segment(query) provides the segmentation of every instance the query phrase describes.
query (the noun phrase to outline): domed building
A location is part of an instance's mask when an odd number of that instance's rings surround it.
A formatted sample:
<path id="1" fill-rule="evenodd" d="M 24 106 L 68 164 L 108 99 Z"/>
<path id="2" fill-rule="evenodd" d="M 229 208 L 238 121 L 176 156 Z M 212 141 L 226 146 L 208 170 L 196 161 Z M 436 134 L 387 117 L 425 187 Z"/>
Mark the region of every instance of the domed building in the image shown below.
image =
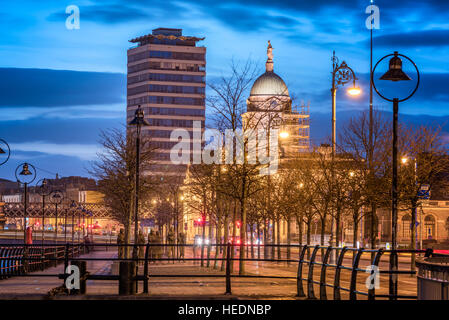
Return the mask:
<path id="1" fill-rule="evenodd" d="M 250 92 L 250 96 L 247 100 L 247 112 L 242 115 L 244 126 L 255 130 L 260 129 L 266 130 L 268 135 L 270 130 L 275 129 L 279 130 L 280 134 L 279 142 L 280 158 L 286 158 L 293 157 L 296 153 L 309 150 L 309 106 L 304 106 L 292 108 L 292 103 L 287 86 L 282 78 L 274 72 L 273 53 L 273 49 L 269 40 L 268 42 L 266 68 L 266 72 L 259 76 L 255 81 Z"/>

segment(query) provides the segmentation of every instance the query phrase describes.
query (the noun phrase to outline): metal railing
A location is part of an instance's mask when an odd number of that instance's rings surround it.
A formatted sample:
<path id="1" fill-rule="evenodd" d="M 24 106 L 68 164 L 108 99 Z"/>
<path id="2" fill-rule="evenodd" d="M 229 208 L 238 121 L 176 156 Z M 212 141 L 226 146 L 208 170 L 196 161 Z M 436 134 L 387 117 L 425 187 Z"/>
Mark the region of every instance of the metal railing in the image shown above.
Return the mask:
<path id="1" fill-rule="evenodd" d="M 333 292 L 333 300 L 342 300 L 342 291 L 349 293 L 349 300 L 356 300 L 358 296 L 364 296 L 371 300 L 378 298 L 387 298 L 391 300 L 402 299 L 416 299 L 417 295 L 409 295 L 399 294 L 397 286 L 392 285 L 392 278 L 401 275 L 415 275 L 416 271 L 410 269 L 406 270 L 397 270 L 397 263 L 398 255 L 407 254 L 424 254 L 428 256 L 432 255 L 432 250 L 375 250 L 360 248 L 312 246 L 302 245 L 253 245 L 259 252 L 258 258 L 249 258 L 241 259 L 233 254 L 231 250 L 246 250 L 252 245 L 212 244 L 203 245 L 185 244 L 156 244 L 152 243 L 120 245 L 107 243 L 85 244 L 72 244 L 68 243 L 64 246 L 39 245 L 27 246 L 22 244 L 4 245 L 0 248 L 1 277 L 20 276 L 34 276 L 57 277 L 64 280 L 69 276 L 66 272 L 68 264 L 77 264 L 81 261 L 106 261 L 133 262 L 135 271 L 129 280 L 135 283 L 135 292 L 139 292 L 138 283 L 142 280 L 143 288 L 142 293 L 149 293 L 149 278 L 225 278 L 225 294 L 232 294 L 232 278 L 279 279 L 296 280 L 296 296 L 311 299 L 317 299 L 315 292 L 315 286 L 319 287 L 319 299 L 324 300 L 328 299 L 327 288 L 331 288 Z M 204 261 L 222 261 L 225 265 L 224 273 L 216 274 L 149 274 L 150 261 L 201 261 L 201 267 Z M 289 276 L 258 274 L 236 274 L 232 272 L 234 260 L 249 262 L 274 262 L 297 263 L 296 276 Z M 358 273 L 367 271 L 359 266 L 363 254 L 369 254 L 371 258 L 367 259 L 372 268 L 371 275 L 386 274 L 390 277 L 389 293 L 385 294 L 376 293 L 373 276 L 373 286 L 365 292 L 358 289 Z M 82 252 L 86 253 L 88 245 L 91 249 L 100 247 L 106 248 L 145 247 L 144 256 L 130 258 L 114 257 L 77 257 Z M 291 248 L 288 250 L 297 250 L 298 259 L 287 259 L 260 257 L 260 247 Z M 160 250 L 165 247 L 182 249 L 191 248 L 200 250 L 200 257 L 181 257 L 177 254 L 173 257 L 164 257 L 154 254 L 154 250 Z M 81 275 L 83 280 L 113 280 L 120 281 L 122 275 L 104 274 L 91 274 L 87 271 Z M 28 273 L 32 271 L 42 270 L 47 267 L 64 260 L 64 269 L 63 273 L 54 274 Z M 377 270 L 381 261 L 381 256 L 389 256 L 388 270 Z M 350 272 L 349 287 L 342 287 L 342 271 Z M 213 247 L 220 252 L 216 257 L 212 257 L 211 251 Z M 313 276 L 317 266 L 321 266 L 319 277 Z M 143 271 L 139 274 L 139 262 L 143 262 Z M 329 271 L 333 271 L 333 278 L 329 277 Z M 210 249 L 209 254 L 205 254 L 204 249 Z M 347 252 L 353 252 L 352 257 L 348 257 Z M 305 292 L 304 281 L 307 287 Z M 24 253 L 28 249 L 28 254 Z"/>
<path id="2" fill-rule="evenodd" d="M 0 280 L 15 276 L 22 276 L 29 275 L 30 272 L 42 271 L 50 267 L 56 266 L 60 262 L 62 261 L 67 254 L 70 258 L 78 256 L 81 253 L 82 245 L 72 245 L 67 253 L 65 250 L 66 246 L 62 245 L 49 245 L 35 244 L 31 245 L 23 244 L 8 244 L 0 246 Z"/>
<path id="3" fill-rule="evenodd" d="M 391 300 L 404 299 L 417 299 L 417 295 L 407 295 L 398 293 L 397 281 L 393 279 L 399 275 L 415 275 L 416 271 L 411 268 L 407 270 L 398 270 L 398 256 L 405 254 L 424 254 L 428 255 L 432 254 L 432 250 L 396 250 L 372 249 L 324 246 L 310 246 L 304 245 L 301 249 L 298 266 L 297 279 L 297 296 L 309 299 L 317 299 L 314 289 L 314 284 L 319 285 L 319 300 L 328 300 L 327 288 L 333 288 L 333 300 L 342 300 L 341 293 L 343 291 L 349 293 L 349 300 L 356 300 L 359 295 L 365 296 L 369 300 L 374 300 L 377 298 L 387 298 Z M 369 254 L 369 286 L 366 287 L 366 291 L 357 290 L 357 277 L 359 272 L 367 273 L 367 269 L 360 268 L 360 262 L 363 254 Z M 389 276 L 389 289 L 387 294 L 376 294 L 376 282 L 381 274 L 385 274 Z M 343 270 L 350 272 L 349 287 L 343 287 L 341 284 L 341 274 Z M 389 256 L 387 270 L 380 270 L 379 265 L 384 254 Z M 315 266 L 321 266 L 319 281 L 315 280 L 314 275 Z M 352 252 L 353 254 L 349 265 L 343 263 L 348 252 Z M 334 271 L 334 276 L 329 284 L 328 272 L 330 269 Z M 307 276 L 303 277 L 303 270 L 305 264 L 308 268 Z M 318 251 L 322 252 L 322 259 L 318 262 L 317 255 Z M 336 263 L 329 263 L 331 255 L 335 256 Z M 305 293 L 303 281 L 307 282 L 307 293 Z M 310 258 L 306 259 L 305 254 L 307 253 Z"/>

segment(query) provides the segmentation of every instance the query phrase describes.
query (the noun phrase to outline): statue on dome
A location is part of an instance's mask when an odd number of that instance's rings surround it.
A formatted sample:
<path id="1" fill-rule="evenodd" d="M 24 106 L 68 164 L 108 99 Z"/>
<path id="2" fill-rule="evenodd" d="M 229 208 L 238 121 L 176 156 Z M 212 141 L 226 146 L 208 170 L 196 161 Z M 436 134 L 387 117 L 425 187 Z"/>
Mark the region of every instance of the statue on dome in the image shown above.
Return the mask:
<path id="1" fill-rule="evenodd" d="M 273 49 L 270 40 L 268 40 L 267 56 L 266 69 L 267 72 L 272 72 L 273 70 Z"/>
<path id="2" fill-rule="evenodd" d="M 272 50 L 273 50 L 270 40 L 268 40 L 268 45 L 267 52 L 268 60 L 272 60 L 273 58 L 273 54 Z"/>

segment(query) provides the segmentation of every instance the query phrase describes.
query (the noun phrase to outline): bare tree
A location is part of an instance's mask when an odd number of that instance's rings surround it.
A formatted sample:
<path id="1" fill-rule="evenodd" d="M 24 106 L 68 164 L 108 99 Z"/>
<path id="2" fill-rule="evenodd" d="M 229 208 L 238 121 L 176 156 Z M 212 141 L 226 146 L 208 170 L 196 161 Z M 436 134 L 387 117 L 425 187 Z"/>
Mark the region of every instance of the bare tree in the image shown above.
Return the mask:
<path id="1" fill-rule="evenodd" d="M 240 249 L 239 274 L 245 274 L 245 262 L 246 250 L 243 249 L 246 242 L 247 212 L 248 199 L 255 193 L 260 190 L 257 185 L 261 177 L 259 176 L 260 165 L 248 163 L 248 154 L 257 150 L 249 150 L 248 135 L 249 129 L 255 128 L 260 119 L 251 117 L 243 120 L 242 116 L 246 109 L 246 97 L 255 75 L 256 71 L 251 61 L 248 60 L 245 64 L 239 65 L 233 62 L 231 66 L 230 76 L 226 77 L 222 77 L 218 82 L 209 84 L 212 94 L 208 101 L 209 108 L 214 111 L 215 117 L 214 119 L 215 125 L 224 135 L 224 130 L 231 130 L 234 134 L 232 144 L 237 146 L 232 152 L 232 163 L 226 165 L 226 171 L 223 175 L 222 183 L 219 186 L 218 192 L 229 198 L 233 199 L 237 202 L 238 206 L 241 223 L 240 234 Z M 233 217 L 234 227 L 237 220 Z M 242 153 L 238 154 L 237 150 L 241 150 Z M 242 161 L 238 161 L 239 156 Z M 234 205 L 234 210 L 238 207 Z M 229 140 L 225 143 L 231 143 Z"/>
<path id="2" fill-rule="evenodd" d="M 135 135 L 134 131 L 129 131 L 127 135 L 124 130 L 114 129 L 102 131 L 100 135 L 100 144 L 103 148 L 102 152 L 98 154 L 98 160 L 92 163 L 92 167 L 88 172 L 98 180 L 99 191 L 104 194 L 104 203 L 109 209 L 114 218 L 125 226 L 125 244 L 130 244 L 131 228 L 134 218 L 132 212 L 133 212 L 136 164 L 136 156 Z M 154 150 L 150 145 L 150 139 L 143 139 L 140 153 L 141 173 L 150 166 L 153 156 Z M 154 182 L 147 176 L 143 176 L 140 180 L 139 198 L 143 200 L 141 203 L 143 209 L 150 193 L 154 187 Z M 129 246 L 125 248 L 126 257 L 130 256 Z"/>
<path id="3" fill-rule="evenodd" d="M 373 118 L 373 137 L 372 144 L 370 144 L 369 129 L 369 121 L 368 112 L 361 112 L 353 117 L 343 129 L 339 138 L 340 144 L 338 147 L 340 151 L 351 155 L 356 174 L 364 184 L 359 190 L 364 192 L 361 196 L 366 202 L 365 204 L 370 208 L 370 212 L 365 215 L 368 222 L 371 248 L 375 248 L 376 239 L 377 213 L 376 215 L 377 208 L 388 206 L 389 202 L 390 187 L 388 183 L 389 170 L 388 170 L 386 150 L 388 149 L 388 122 L 382 117 L 381 113 L 376 111 Z"/>
<path id="4" fill-rule="evenodd" d="M 417 127 L 401 125 L 400 130 L 400 136 L 399 147 L 402 158 L 399 174 L 399 178 L 398 193 L 402 210 L 410 211 L 411 215 L 410 237 L 410 249 L 416 249 L 417 208 L 422 204 L 423 197 L 419 194 L 425 184 L 431 190 L 437 183 L 441 184 L 444 179 L 439 179 L 441 175 L 449 170 L 449 162 L 447 156 L 447 146 L 443 140 L 441 134 L 442 126 L 422 126 Z M 412 254 L 412 268 L 414 271 L 415 254 Z"/>

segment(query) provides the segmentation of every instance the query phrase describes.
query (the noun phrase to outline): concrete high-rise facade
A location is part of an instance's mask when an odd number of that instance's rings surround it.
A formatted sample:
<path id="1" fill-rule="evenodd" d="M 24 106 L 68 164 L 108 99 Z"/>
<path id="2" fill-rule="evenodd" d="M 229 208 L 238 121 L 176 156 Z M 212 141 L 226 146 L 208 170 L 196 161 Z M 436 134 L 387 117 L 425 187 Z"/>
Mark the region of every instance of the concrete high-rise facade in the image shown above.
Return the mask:
<path id="1" fill-rule="evenodd" d="M 182 29 L 157 28 L 153 30 L 151 34 L 145 35 L 129 41 L 138 44 L 128 50 L 127 97 L 127 119 L 128 123 L 134 116 L 135 111 L 139 105 L 143 108 L 146 119 L 151 125 L 142 128 L 142 137 L 150 137 L 152 146 L 156 148 L 154 162 L 150 174 L 165 176 L 183 176 L 187 165 L 173 165 L 170 159 L 170 151 L 177 142 L 170 142 L 171 131 L 181 128 L 189 131 L 192 140 L 193 121 L 200 121 L 203 129 L 205 120 L 205 105 L 206 47 L 197 46 L 197 42 L 205 39 L 189 36 L 182 36 Z"/>

